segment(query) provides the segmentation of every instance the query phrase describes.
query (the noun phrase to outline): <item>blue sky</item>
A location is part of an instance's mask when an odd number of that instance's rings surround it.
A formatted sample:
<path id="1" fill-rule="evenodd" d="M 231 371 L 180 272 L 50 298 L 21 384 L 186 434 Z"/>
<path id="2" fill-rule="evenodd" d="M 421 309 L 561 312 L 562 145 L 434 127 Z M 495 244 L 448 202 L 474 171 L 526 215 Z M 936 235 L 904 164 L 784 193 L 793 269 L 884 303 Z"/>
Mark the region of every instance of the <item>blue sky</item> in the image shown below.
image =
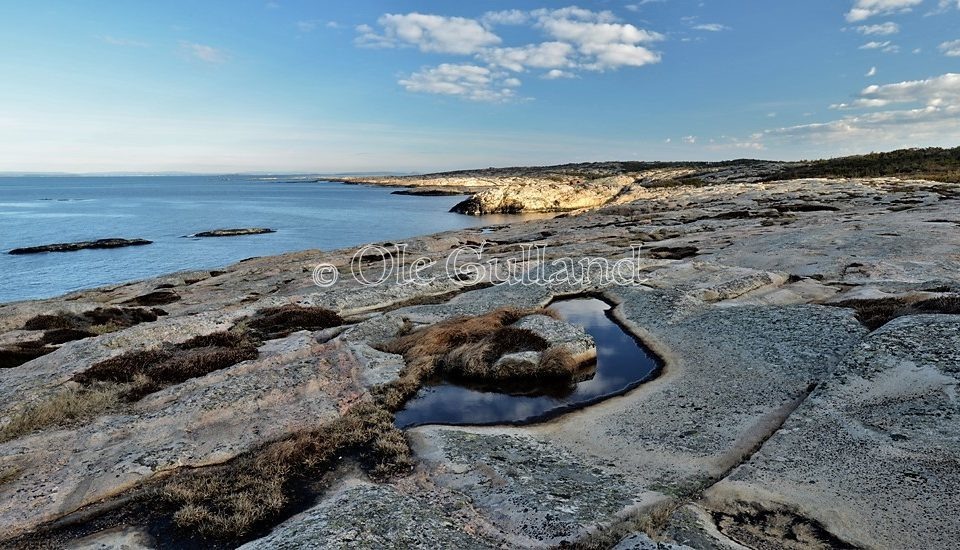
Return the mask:
<path id="1" fill-rule="evenodd" d="M 0 3 L 0 171 L 162 171 L 237 172 L 411 171 L 601 160 L 706 160 L 747 157 L 781 159 L 813 158 L 914 146 L 957 146 L 960 136 L 960 0 L 638 0 L 578 2 L 483 1 L 335 2 L 283 0 L 179 1 L 37 1 Z"/>

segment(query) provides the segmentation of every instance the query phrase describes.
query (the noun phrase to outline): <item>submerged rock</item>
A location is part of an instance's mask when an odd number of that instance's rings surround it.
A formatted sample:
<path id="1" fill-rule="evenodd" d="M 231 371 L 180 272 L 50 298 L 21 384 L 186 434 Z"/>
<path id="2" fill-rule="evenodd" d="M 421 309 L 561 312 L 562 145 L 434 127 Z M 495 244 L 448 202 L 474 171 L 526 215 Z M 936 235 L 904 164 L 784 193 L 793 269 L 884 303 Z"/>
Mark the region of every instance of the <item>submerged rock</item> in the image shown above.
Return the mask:
<path id="1" fill-rule="evenodd" d="M 85 241 L 69 243 L 58 243 L 36 246 L 11 249 L 8 253 L 14 255 L 31 254 L 49 252 L 67 252 L 88 249 L 106 249 L 153 244 L 151 240 L 139 239 L 108 238 L 91 241 Z"/>

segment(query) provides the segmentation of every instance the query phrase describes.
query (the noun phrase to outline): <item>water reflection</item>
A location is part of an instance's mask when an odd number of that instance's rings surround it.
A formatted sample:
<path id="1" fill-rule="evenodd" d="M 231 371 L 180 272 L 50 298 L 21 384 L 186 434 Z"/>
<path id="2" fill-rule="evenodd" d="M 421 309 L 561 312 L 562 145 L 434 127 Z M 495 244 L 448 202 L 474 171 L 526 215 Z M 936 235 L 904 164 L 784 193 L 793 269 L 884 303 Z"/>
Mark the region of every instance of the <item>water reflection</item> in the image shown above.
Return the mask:
<path id="1" fill-rule="evenodd" d="M 550 307 L 558 312 L 564 320 L 584 328 L 595 340 L 598 352 L 597 363 L 591 377 L 578 383 L 571 391 L 559 395 L 524 396 L 482 391 L 445 383 L 423 388 L 396 416 L 396 425 L 402 428 L 428 424 L 465 425 L 506 424 L 521 424 L 544 420 L 625 392 L 656 375 L 661 363 L 655 355 L 622 329 L 610 316 L 611 305 L 594 298 L 574 298 L 555 301 Z"/>

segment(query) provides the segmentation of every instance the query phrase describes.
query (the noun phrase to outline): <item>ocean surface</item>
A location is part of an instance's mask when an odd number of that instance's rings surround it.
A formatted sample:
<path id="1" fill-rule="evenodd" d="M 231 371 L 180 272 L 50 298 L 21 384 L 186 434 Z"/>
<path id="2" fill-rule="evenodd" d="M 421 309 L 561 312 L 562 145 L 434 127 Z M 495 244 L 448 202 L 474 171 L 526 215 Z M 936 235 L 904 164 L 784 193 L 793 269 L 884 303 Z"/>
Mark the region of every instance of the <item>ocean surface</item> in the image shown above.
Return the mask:
<path id="1" fill-rule="evenodd" d="M 391 195 L 391 188 L 238 176 L 116 177 L 0 177 L 0 302 L 50 297 L 76 290 L 140 279 L 178 271 L 222 267 L 246 258 L 309 249 L 329 250 L 444 231 L 503 222 L 504 216 L 476 218 L 447 212 L 464 197 L 422 197 Z M 140 238 L 155 241 L 150 245 L 116 249 L 18 255 L 6 254 L 12 248 L 115 237 Z M 271 234 L 215 238 L 184 238 L 195 233 L 216 228 L 267 227 L 278 231 Z"/>

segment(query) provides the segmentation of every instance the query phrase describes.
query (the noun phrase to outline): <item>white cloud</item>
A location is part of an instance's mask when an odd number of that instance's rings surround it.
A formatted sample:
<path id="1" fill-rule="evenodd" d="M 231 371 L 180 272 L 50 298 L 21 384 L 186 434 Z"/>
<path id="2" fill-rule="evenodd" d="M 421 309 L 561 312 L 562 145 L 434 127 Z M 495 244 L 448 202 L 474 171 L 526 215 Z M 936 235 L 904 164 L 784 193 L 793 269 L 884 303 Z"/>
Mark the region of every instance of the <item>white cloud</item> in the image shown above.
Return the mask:
<path id="1" fill-rule="evenodd" d="M 483 14 L 480 19 L 482 23 L 488 26 L 501 25 L 521 25 L 527 23 L 530 18 L 529 12 L 515 9 L 510 10 L 494 11 Z"/>
<path id="2" fill-rule="evenodd" d="M 886 22 L 886 23 L 871 25 L 865 25 L 856 27 L 856 30 L 860 33 L 866 35 L 870 35 L 887 36 L 899 33 L 900 27 L 897 23 L 891 22 Z"/>
<path id="3" fill-rule="evenodd" d="M 693 27 L 694 30 L 699 30 L 711 32 L 719 32 L 729 30 L 731 30 L 731 27 L 722 24 L 716 23 L 710 23 L 706 24 L 698 24 Z"/>
<path id="4" fill-rule="evenodd" d="M 557 69 L 553 69 L 542 75 L 542 78 L 549 80 L 561 79 L 566 78 L 575 78 L 576 76 L 574 73 Z"/>
<path id="5" fill-rule="evenodd" d="M 947 73 L 943 75 L 922 80 L 908 81 L 883 85 L 875 85 L 864 88 L 853 102 L 831 106 L 836 109 L 863 109 L 869 111 L 861 114 L 851 115 L 833 121 L 768 130 L 763 136 L 773 139 L 803 140 L 820 144 L 869 143 L 871 148 L 897 147 L 905 143 L 928 143 L 951 144 L 960 139 L 960 74 Z"/>
<path id="6" fill-rule="evenodd" d="M 865 75 L 867 77 L 872 77 L 876 75 L 877 73 L 877 68 L 874 66 L 875 67 L 871 67 Z"/>
<path id="7" fill-rule="evenodd" d="M 696 144 L 697 140 L 697 138 L 698 137 L 690 135 L 692 136 L 686 136 L 682 138 L 682 141 L 687 144 Z"/>
<path id="8" fill-rule="evenodd" d="M 857 108 L 875 108 L 884 107 L 898 103 L 917 103 L 932 107 L 941 107 L 947 105 L 960 106 L 960 74 L 952 73 L 947 73 L 940 76 L 924 80 L 908 81 L 883 85 L 872 85 L 865 88 L 859 93 L 855 101 L 831 106 L 838 109 Z"/>
<path id="9" fill-rule="evenodd" d="M 185 41 L 181 43 L 181 48 L 192 57 L 201 61 L 214 64 L 224 63 L 229 59 L 229 55 L 224 50 L 207 45 L 197 43 L 193 43 Z"/>
<path id="10" fill-rule="evenodd" d="M 498 74 L 486 67 L 468 64 L 442 64 L 435 67 L 424 68 L 399 82 L 407 91 L 455 96 L 475 101 L 500 102 L 515 98 L 515 91 L 510 89 L 520 82 L 515 79 L 501 79 Z"/>
<path id="11" fill-rule="evenodd" d="M 856 0 L 853 6 L 846 16 L 846 19 L 851 22 L 855 22 L 862 21 L 875 16 L 906 12 L 911 10 L 915 6 L 921 4 L 924 0 Z"/>
<path id="12" fill-rule="evenodd" d="M 947 12 L 953 7 L 960 9 L 960 0 L 939 0 L 938 7 L 935 9 L 927 13 L 926 16 L 939 15 Z"/>
<path id="13" fill-rule="evenodd" d="M 881 42 L 877 41 L 871 41 L 860 46 L 859 49 L 864 50 L 880 50 L 885 53 L 896 53 L 900 51 L 900 47 L 889 41 L 885 41 Z"/>
<path id="14" fill-rule="evenodd" d="M 627 44 L 648 43 L 663 40 L 663 35 L 653 32 L 638 28 L 630 24 L 602 23 L 550 17 L 541 20 L 542 27 L 552 36 L 557 39 L 581 45 L 588 44 L 603 44 L 622 43 Z"/>
<path id="15" fill-rule="evenodd" d="M 532 12 L 538 20 L 536 25 L 556 40 L 573 44 L 586 59 L 581 60 L 580 66 L 585 69 L 592 70 L 612 69 L 623 66 L 640 66 L 660 62 L 661 56 L 642 45 L 660 41 L 665 38 L 662 34 L 637 27 L 631 24 L 617 23 L 614 15 L 609 11 L 598 12 L 572 7 L 555 10 L 536 10 Z"/>
<path id="16" fill-rule="evenodd" d="M 939 45 L 939 50 L 944 53 L 944 55 L 952 57 L 960 57 L 960 40 L 946 41 Z"/>
<path id="17" fill-rule="evenodd" d="M 491 64 L 503 67 L 516 72 L 523 72 L 526 67 L 543 68 L 558 68 L 571 67 L 573 63 L 570 58 L 574 53 L 574 48 L 570 44 L 562 42 L 546 42 L 539 44 L 532 44 L 520 47 L 500 48 L 495 48 L 484 51 L 479 54 L 479 58 Z"/>
<path id="18" fill-rule="evenodd" d="M 296 22 L 296 26 L 299 32 L 311 32 L 316 29 L 321 22 L 320 20 L 302 20 Z"/>
<path id="19" fill-rule="evenodd" d="M 581 47 L 581 52 L 595 57 L 595 62 L 583 66 L 591 70 L 601 70 L 626 66 L 638 67 L 659 62 L 662 58 L 659 54 L 641 46 L 619 43 L 608 44 L 596 43 L 588 43 Z"/>
<path id="20" fill-rule="evenodd" d="M 643 5 L 654 3 L 664 3 L 668 0 L 640 0 L 633 4 L 628 4 L 624 6 L 628 11 L 637 12 L 641 11 Z"/>
<path id="21" fill-rule="evenodd" d="M 547 70 L 539 76 L 547 80 L 576 77 L 580 71 L 601 71 L 652 64 L 661 61 L 660 53 L 648 48 L 651 44 L 665 39 L 664 35 L 621 22 L 611 11 L 595 11 L 572 6 L 558 9 L 488 11 L 477 19 L 416 13 L 402 14 L 386 14 L 378 19 L 379 30 L 369 25 L 358 25 L 355 43 L 362 47 L 416 47 L 425 52 L 468 56 L 471 60 L 465 63 L 448 63 L 420 70 L 399 82 L 410 91 L 458 96 L 474 100 L 501 101 L 514 97 L 511 89 L 523 84 L 517 76 L 508 77 L 507 70 L 518 75 L 534 69 Z M 547 41 L 501 47 L 502 39 L 490 30 L 497 25 L 524 25 L 540 31 L 547 36 Z"/>
<path id="22" fill-rule="evenodd" d="M 124 38 L 120 38 L 108 35 L 100 37 L 102 41 L 110 45 L 126 47 L 149 47 L 148 43 L 136 40 Z"/>
<path id="23" fill-rule="evenodd" d="M 364 24 L 357 28 L 360 35 L 357 40 L 357 44 L 362 46 L 389 47 L 400 45 L 414 45 L 424 52 L 459 54 L 474 54 L 486 47 L 501 43 L 500 37 L 486 29 L 476 20 L 464 18 L 415 13 L 407 14 L 387 14 L 379 18 L 378 22 L 383 29 L 383 34 L 378 34 L 370 27 Z"/>

